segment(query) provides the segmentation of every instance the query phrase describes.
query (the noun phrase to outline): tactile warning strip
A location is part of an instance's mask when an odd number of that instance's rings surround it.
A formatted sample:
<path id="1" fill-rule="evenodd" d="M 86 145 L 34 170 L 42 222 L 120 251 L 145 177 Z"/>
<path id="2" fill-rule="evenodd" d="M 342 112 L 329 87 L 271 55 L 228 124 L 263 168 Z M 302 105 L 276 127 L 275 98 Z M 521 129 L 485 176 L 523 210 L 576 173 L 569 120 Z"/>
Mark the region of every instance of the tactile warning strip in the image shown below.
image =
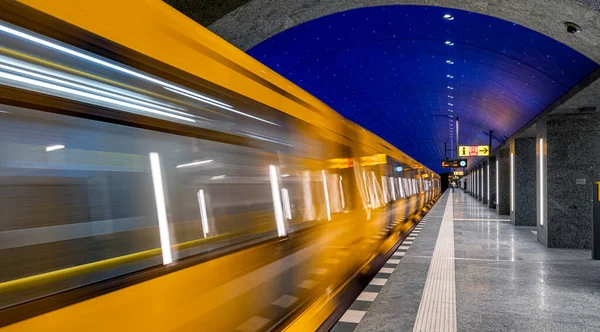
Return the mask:
<path id="1" fill-rule="evenodd" d="M 418 332 L 443 332 L 456 331 L 456 303 L 455 280 L 454 247 L 453 208 L 453 203 L 446 204 L 446 206 L 440 228 L 424 288 L 413 331 Z M 452 193 L 450 193 L 449 201 L 452 202 Z"/>

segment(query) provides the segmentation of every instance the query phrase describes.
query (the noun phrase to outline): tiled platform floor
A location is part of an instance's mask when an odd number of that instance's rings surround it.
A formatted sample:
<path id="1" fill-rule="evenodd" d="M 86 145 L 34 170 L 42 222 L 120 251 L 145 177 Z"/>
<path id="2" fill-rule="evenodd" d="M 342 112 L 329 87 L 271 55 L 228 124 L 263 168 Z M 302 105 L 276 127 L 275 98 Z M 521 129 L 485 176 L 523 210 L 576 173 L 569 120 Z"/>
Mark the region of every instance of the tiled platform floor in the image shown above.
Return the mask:
<path id="1" fill-rule="evenodd" d="M 600 262 L 591 261 L 589 250 L 549 249 L 537 242 L 531 227 L 513 227 L 506 216 L 500 216 L 458 189 L 451 197 L 447 192 L 427 216 L 427 222 L 395 268 L 368 307 L 367 312 L 355 320 L 358 324 L 336 326 L 335 331 L 413 331 L 432 257 L 446 205 L 453 204 L 454 254 L 456 301 L 456 317 L 445 317 L 441 314 L 440 319 L 455 319 L 457 331 L 600 331 Z"/>

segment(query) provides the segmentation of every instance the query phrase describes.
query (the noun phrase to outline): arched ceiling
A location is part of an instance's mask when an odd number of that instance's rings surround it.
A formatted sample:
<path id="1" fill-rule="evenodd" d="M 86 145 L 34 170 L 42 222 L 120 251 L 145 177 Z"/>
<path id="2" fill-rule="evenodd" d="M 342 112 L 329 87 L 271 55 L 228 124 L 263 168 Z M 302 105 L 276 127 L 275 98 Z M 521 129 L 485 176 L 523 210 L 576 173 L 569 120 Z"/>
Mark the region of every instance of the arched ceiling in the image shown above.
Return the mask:
<path id="1" fill-rule="evenodd" d="M 494 130 L 495 146 L 501 143 L 596 68 L 597 64 L 581 54 L 555 40 L 511 22 L 476 13 L 440 7 L 398 5 L 360 8 L 322 17 L 283 31 L 250 49 L 248 53 L 322 100 L 343 115 L 379 135 L 411 156 L 437 171 L 444 156 L 444 142 L 454 146 L 454 117 L 460 117 L 460 144 L 487 144 L 487 130 Z M 446 14 L 452 15 L 452 20 L 443 19 Z"/>

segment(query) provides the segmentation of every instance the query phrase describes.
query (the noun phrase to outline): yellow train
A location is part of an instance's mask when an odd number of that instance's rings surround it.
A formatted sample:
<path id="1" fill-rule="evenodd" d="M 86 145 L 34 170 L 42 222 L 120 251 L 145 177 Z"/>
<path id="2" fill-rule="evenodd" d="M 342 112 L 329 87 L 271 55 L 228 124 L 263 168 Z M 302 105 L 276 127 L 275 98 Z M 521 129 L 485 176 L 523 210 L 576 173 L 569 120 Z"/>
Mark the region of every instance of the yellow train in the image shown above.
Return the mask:
<path id="1" fill-rule="evenodd" d="M 326 105 L 160 1 L 142 0 L 129 1 L 28 0 L 0 2 L 0 326 L 7 331 L 63 330 L 70 331 L 144 330 L 149 331 L 216 331 L 317 330 L 331 314 L 355 278 L 375 267 L 377 258 L 387 254 L 440 193 L 439 176 L 372 133 L 347 120 Z"/>

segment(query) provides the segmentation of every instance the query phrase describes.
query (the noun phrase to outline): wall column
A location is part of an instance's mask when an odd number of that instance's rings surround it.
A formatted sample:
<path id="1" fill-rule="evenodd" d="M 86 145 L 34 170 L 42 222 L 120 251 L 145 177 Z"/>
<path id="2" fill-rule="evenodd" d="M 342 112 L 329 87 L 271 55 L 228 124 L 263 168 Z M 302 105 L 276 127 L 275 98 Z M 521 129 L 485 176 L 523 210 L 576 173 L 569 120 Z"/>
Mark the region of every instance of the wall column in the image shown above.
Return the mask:
<path id="1" fill-rule="evenodd" d="M 483 179 L 482 184 L 482 202 L 484 205 L 488 205 L 488 180 L 488 162 L 486 159 L 482 164 L 481 168 L 482 170 Z"/>
<path id="2" fill-rule="evenodd" d="M 496 203 L 496 212 L 500 215 L 510 215 L 510 149 L 506 148 L 498 151 L 496 155 L 496 158 L 498 162 L 498 167 L 497 171 L 498 177 L 498 199 Z"/>
<path id="3" fill-rule="evenodd" d="M 552 115 L 547 118 L 546 127 L 546 138 L 542 141 L 546 146 L 546 175 L 545 179 L 546 183 L 545 193 L 547 200 L 544 222 L 547 233 L 547 246 L 554 248 L 570 248 L 591 249 L 592 199 L 592 191 L 595 187 L 595 182 L 600 181 L 600 146 L 597 141 L 600 134 L 600 113 L 578 113 L 576 114 Z"/>
<path id="4" fill-rule="evenodd" d="M 496 192 L 497 188 L 496 183 L 496 160 L 495 156 L 491 156 L 488 160 L 489 170 L 489 186 L 490 190 L 489 192 L 490 194 L 488 202 L 488 207 L 490 208 L 494 208 L 495 204 L 497 204 L 496 197 Z"/>
<path id="5" fill-rule="evenodd" d="M 513 178 L 514 193 L 513 210 L 511 214 L 511 222 L 516 226 L 537 226 L 536 172 L 536 139 L 531 137 L 525 138 L 517 138 L 512 141 L 512 150 L 514 154 L 514 180 Z"/>

